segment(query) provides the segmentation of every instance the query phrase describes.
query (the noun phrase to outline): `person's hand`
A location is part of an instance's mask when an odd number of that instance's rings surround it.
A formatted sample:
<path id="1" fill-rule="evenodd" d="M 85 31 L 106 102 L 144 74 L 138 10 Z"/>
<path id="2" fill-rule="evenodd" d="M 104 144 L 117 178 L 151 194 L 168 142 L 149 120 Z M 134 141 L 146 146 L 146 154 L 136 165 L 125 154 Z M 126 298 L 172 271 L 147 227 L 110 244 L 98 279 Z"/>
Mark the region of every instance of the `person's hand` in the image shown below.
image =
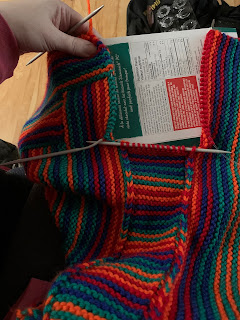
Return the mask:
<path id="1" fill-rule="evenodd" d="M 93 55 L 96 51 L 96 47 L 91 43 L 85 40 L 71 36 L 66 34 L 71 28 L 82 19 L 82 16 L 60 0 L 14 0 L 16 1 L 4 2 L 0 2 L 0 12 L 8 24 L 16 38 L 19 48 L 19 52 L 20 54 L 28 52 L 42 52 L 56 50 L 62 51 L 72 55 L 87 57 Z M 86 33 L 88 30 L 88 23 L 84 23 L 77 31 L 77 34 Z"/>

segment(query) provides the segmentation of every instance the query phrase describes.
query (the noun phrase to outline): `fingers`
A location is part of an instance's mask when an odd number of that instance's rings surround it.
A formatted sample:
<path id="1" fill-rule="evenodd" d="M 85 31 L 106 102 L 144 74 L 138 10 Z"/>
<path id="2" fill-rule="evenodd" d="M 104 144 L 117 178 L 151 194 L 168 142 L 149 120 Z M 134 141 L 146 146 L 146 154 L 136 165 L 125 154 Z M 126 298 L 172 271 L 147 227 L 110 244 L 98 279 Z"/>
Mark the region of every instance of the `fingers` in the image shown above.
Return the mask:
<path id="1" fill-rule="evenodd" d="M 70 16 L 69 20 L 70 22 L 68 30 L 69 30 L 82 20 L 83 18 L 80 14 L 67 5 L 65 3 L 65 8 Z M 74 32 L 73 35 L 78 36 L 78 35 L 87 33 L 89 29 L 89 22 L 87 22 L 77 28 Z M 93 32 L 100 40 L 101 38 L 101 37 L 99 33 L 93 28 Z"/>
<path id="2" fill-rule="evenodd" d="M 53 45 L 53 50 L 58 50 L 66 53 L 72 55 L 83 57 L 89 57 L 94 55 L 97 51 L 96 47 L 91 43 L 90 42 L 83 39 L 74 37 L 66 34 L 56 29 L 54 39 L 56 39 L 52 45 Z"/>
<path id="3" fill-rule="evenodd" d="M 69 30 L 82 20 L 83 18 L 80 14 L 67 5 L 65 4 L 64 4 L 66 12 L 65 14 L 69 16 L 69 21 L 68 30 Z M 82 25 L 73 33 L 76 34 L 87 33 L 88 31 L 88 24 L 86 23 Z"/>

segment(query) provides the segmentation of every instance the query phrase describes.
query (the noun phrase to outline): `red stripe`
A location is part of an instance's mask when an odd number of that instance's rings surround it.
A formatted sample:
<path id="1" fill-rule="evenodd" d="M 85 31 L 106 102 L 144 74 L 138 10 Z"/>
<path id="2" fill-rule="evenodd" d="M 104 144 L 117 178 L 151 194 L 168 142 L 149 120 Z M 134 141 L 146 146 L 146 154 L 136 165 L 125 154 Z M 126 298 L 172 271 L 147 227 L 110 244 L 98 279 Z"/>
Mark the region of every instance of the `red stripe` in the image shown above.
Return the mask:
<path id="1" fill-rule="evenodd" d="M 93 140 L 92 135 L 91 125 L 89 116 L 89 112 L 87 96 L 87 86 L 84 86 L 82 92 L 82 97 L 83 107 L 85 119 L 85 123 L 87 130 L 87 134 L 88 140 Z"/>
<path id="2" fill-rule="evenodd" d="M 224 75 L 222 76 L 220 76 L 220 89 L 219 100 L 217 110 L 216 121 L 214 131 L 212 135 L 213 140 L 215 139 L 219 130 L 220 121 L 222 112 L 222 106 L 224 95 L 224 79 L 225 79 Z M 229 45 L 230 39 L 228 36 L 226 42 L 222 51 L 221 59 L 220 70 L 224 70 L 225 66 L 225 58 L 227 50 Z"/>
<path id="3" fill-rule="evenodd" d="M 78 280 L 84 281 L 106 291 L 110 296 L 115 298 L 122 303 L 136 310 L 140 310 L 139 309 L 143 310 L 147 310 L 147 307 L 149 306 L 139 304 L 135 302 L 134 304 L 130 299 L 123 296 L 113 289 L 107 285 L 101 282 L 94 279 L 90 278 L 86 276 L 80 275 L 82 276 L 73 275 L 71 278 Z M 129 288 L 120 281 L 117 282 L 122 288 L 123 288 L 128 291 Z M 116 280 L 114 278 L 114 283 L 116 283 Z"/>
<path id="4" fill-rule="evenodd" d="M 89 261 L 94 253 L 96 249 L 99 244 L 101 238 L 103 234 L 103 231 L 105 226 L 107 215 L 107 207 L 105 204 L 102 209 L 102 215 L 100 227 L 99 227 L 97 236 L 96 237 L 94 244 L 89 252 L 87 256 L 84 260 L 85 261 Z M 104 253 L 106 253 L 101 249 L 100 253 L 95 259 L 104 257 Z M 101 255 L 101 252 L 103 252 L 103 255 Z"/>
<path id="5" fill-rule="evenodd" d="M 156 163 L 156 165 L 163 163 L 164 164 L 169 164 L 173 165 L 178 164 L 183 164 L 184 166 L 184 160 L 162 160 L 155 158 L 156 159 L 141 158 L 137 158 L 133 156 L 130 155 L 129 157 L 130 161 L 139 162 L 139 163 L 144 165 L 144 163 Z M 145 155 L 146 157 L 146 152 Z M 152 155 L 147 155 L 150 156 Z M 174 167 L 173 168 L 174 170 Z"/>
<path id="6" fill-rule="evenodd" d="M 36 144 L 38 142 L 35 140 L 44 137 L 56 136 L 55 137 L 59 136 L 63 136 L 64 132 L 63 128 L 62 130 L 58 131 L 48 131 L 36 134 L 34 134 L 34 131 L 27 136 L 28 137 L 23 137 L 24 139 L 22 146 L 23 147 L 25 147 L 25 144 L 29 141 L 31 141 Z"/>

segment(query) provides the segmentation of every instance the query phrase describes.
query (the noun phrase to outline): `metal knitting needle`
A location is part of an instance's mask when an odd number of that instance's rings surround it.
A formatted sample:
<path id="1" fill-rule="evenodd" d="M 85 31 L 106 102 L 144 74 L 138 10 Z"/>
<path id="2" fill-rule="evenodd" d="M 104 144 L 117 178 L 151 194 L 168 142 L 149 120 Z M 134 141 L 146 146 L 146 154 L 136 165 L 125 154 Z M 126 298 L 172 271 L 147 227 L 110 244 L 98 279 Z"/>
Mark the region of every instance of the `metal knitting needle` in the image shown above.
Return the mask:
<path id="1" fill-rule="evenodd" d="M 139 147 L 143 148 L 146 147 L 146 144 L 132 143 L 122 142 L 122 144 L 118 142 L 105 142 L 101 139 L 97 141 L 86 141 L 86 142 L 91 145 L 85 147 L 66 150 L 61 151 L 52 153 L 45 154 L 37 156 L 15 160 L 0 164 L 3 166 L 11 165 L 21 163 L 25 163 L 31 161 L 44 159 L 53 157 L 79 152 L 88 149 L 92 148 L 98 144 L 110 146 L 115 146 L 120 147 L 120 146 L 125 144 L 126 147 Z M 222 150 L 212 149 L 206 149 L 198 148 L 197 147 L 196 152 L 208 153 L 223 154 L 231 154 L 231 152 Z M 150 148 L 155 149 L 159 146 L 156 144 L 152 144 L 151 143 Z M 191 152 L 193 148 L 185 147 L 186 148 L 185 149 L 181 151 L 187 151 Z M 167 146 L 163 145 L 161 146 L 164 147 L 167 151 Z M 173 147 L 170 146 L 170 150 L 174 151 Z"/>
<path id="2" fill-rule="evenodd" d="M 11 161 L 5 163 L 1 163 L 0 165 L 3 166 L 11 165 L 15 164 L 24 163 L 31 161 L 45 159 L 62 155 L 64 155 L 78 152 L 92 148 L 98 144 L 103 140 L 101 139 L 97 141 L 96 141 L 92 144 L 88 146 L 79 148 L 65 150 L 51 153 L 44 154 L 36 156 L 25 158 L 20 159 Z"/>
<path id="3" fill-rule="evenodd" d="M 80 21 L 67 32 L 67 34 L 72 35 L 73 35 L 74 32 L 82 25 L 90 19 L 100 11 L 104 6 L 105 5 L 102 5 Z M 44 54 L 46 52 L 42 52 L 38 54 L 27 63 L 26 66 L 30 65 L 32 63 Z"/>
<path id="4" fill-rule="evenodd" d="M 122 142 L 122 144 L 119 142 L 108 142 L 102 141 L 97 144 L 103 145 L 114 146 L 118 146 L 118 147 L 122 145 L 128 147 L 139 147 L 143 148 L 147 146 L 149 144 L 135 143 Z M 203 153 L 225 154 L 231 154 L 231 152 L 229 151 L 220 150 L 216 149 L 210 149 L 196 148 L 196 152 Z M 156 144 L 150 144 L 149 147 L 153 149 L 156 148 L 157 148 L 158 145 Z M 192 150 L 193 149 L 189 147 L 185 147 L 185 149 L 181 151 L 186 151 L 191 152 Z M 97 141 L 85 141 L 90 144 L 91 144 Z M 165 147 L 163 148 L 167 150 L 167 146 L 163 145 L 161 146 Z M 174 150 L 174 148 L 170 146 L 170 150 Z"/>

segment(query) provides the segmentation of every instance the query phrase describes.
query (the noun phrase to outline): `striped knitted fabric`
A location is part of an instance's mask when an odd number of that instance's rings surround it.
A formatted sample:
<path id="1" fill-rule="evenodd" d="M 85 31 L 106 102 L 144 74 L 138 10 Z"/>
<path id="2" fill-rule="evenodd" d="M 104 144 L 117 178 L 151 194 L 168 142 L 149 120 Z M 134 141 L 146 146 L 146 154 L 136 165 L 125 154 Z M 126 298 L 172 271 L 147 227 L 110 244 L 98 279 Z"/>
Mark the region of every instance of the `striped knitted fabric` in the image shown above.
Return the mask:
<path id="1" fill-rule="evenodd" d="M 240 46 L 238 41 L 212 30 L 208 34 L 205 42 L 201 70 L 201 109 L 202 129 L 201 146 L 205 148 L 213 146 L 231 151 L 231 160 L 221 155 L 189 153 L 180 148 L 173 151 L 160 149 L 100 146 L 74 154 L 28 163 L 25 167 L 28 177 L 34 181 L 45 185 L 46 195 L 50 210 L 63 237 L 67 269 L 57 276 L 42 307 L 37 310 L 30 309 L 17 312 L 18 319 L 73 319 L 106 320 L 175 319 L 240 319 L 240 260 L 239 256 L 240 220 L 238 199 L 240 178 L 238 170 L 240 118 L 239 106 L 240 94 Z M 86 61 L 56 53 L 49 55 L 49 79 L 46 96 L 40 108 L 24 127 L 19 144 L 21 155 L 25 157 L 83 146 L 86 140 L 110 139 L 116 115 L 116 101 L 112 67 L 109 52 L 93 35 L 88 38 L 98 45 L 97 56 Z"/>

